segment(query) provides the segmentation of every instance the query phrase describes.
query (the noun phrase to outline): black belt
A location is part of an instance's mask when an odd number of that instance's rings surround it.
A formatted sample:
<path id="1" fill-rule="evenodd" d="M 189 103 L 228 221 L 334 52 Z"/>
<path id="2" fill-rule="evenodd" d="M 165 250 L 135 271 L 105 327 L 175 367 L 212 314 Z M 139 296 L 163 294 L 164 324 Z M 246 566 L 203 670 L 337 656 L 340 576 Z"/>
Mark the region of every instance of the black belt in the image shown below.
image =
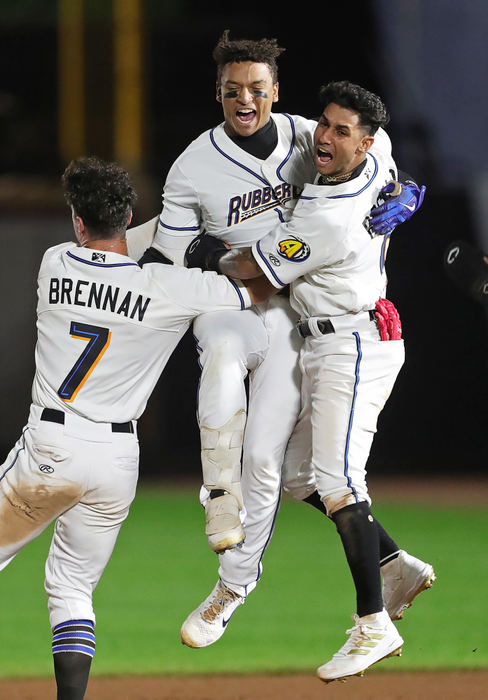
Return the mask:
<path id="1" fill-rule="evenodd" d="M 325 335 L 327 334 L 334 333 L 335 329 L 331 320 L 329 319 L 317 320 L 317 327 L 321 334 Z M 313 334 L 309 326 L 309 321 L 307 320 L 297 324 L 298 331 L 300 335 L 304 338 L 308 337 L 313 335 Z M 375 310 L 368 310 L 369 315 L 371 321 L 375 320 Z"/>
<path id="2" fill-rule="evenodd" d="M 41 420 L 61 424 L 65 424 L 65 413 L 60 410 L 49 408 L 44 408 L 41 415 Z M 132 420 L 124 423 L 111 423 L 112 432 L 121 433 L 133 433 L 134 431 Z"/>

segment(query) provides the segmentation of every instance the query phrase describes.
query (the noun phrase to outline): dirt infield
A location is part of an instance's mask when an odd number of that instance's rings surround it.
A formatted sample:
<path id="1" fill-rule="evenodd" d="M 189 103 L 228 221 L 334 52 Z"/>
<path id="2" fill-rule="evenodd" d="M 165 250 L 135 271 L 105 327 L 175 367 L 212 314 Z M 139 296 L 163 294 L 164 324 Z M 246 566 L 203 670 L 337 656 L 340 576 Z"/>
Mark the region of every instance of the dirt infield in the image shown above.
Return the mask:
<path id="1" fill-rule="evenodd" d="M 91 678 L 85 700 L 311 700 L 485 700 L 488 696 L 488 671 L 473 672 L 411 673 L 384 673 L 371 671 L 362 678 L 352 678 L 346 683 L 324 684 L 312 675 L 290 675 L 159 677 L 147 677 Z M 0 699 L 5 700 L 53 700 L 55 696 L 55 681 L 0 681 Z"/>

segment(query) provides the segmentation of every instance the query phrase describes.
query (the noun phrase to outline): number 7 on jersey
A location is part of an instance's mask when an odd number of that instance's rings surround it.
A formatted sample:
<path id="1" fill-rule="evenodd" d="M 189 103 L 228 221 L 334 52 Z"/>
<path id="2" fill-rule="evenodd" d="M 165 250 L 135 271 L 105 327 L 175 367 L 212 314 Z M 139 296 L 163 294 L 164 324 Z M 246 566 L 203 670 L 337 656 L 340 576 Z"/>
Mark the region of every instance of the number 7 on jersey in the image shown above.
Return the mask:
<path id="1" fill-rule="evenodd" d="M 61 399 L 66 402 L 72 402 L 83 385 L 101 358 L 110 343 L 111 337 L 111 333 L 108 328 L 85 324 L 72 321 L 70 325 L 70 335 L 74 338 L 89 341 L 85 347 L 58 390 L 58 394 Z"/>

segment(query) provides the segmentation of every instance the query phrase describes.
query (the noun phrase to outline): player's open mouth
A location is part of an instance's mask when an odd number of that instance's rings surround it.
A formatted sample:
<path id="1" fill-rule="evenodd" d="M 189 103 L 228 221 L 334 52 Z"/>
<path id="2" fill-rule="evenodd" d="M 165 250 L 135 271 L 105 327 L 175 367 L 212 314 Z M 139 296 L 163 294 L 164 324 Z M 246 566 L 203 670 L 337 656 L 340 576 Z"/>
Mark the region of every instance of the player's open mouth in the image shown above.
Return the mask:
<path id="1" fill-rule="evenodd" d="M 331 162 L 333 158 L 332 154 L 328 151 L 325 150 L 318 147 L 316 151 L 316 160 L 318 164 L 322 165 L 326 165 Z"/>
<path id="2" fill-rule="evenodd" d="M 255 110 L 245 109 L 241 110 L 238 110 L 236 113 L 237 118 L 240 122 L 244 124 L 248 124 L 252 122 L 256 114 Z"/>

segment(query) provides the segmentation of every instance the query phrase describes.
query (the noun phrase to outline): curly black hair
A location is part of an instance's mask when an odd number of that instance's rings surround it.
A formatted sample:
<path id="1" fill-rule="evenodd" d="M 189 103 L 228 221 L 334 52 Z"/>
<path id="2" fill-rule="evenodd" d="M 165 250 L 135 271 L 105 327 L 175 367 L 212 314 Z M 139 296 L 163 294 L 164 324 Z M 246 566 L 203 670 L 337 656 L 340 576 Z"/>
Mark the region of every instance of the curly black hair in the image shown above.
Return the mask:
<path id="1" fill-rule="evenodd" d="M 389 115 L 386 107 L 380 98 L 375 94 L 353 83 L 346 81 L 335 81 L 321 87 L 319 93 L 319 101 L 323 109 L 329 104 L 333 103 L 358 113 L 360 117 L 360 125 L 366 130 L 369 135 L 374 135 L 378 128 L 386 126 L 389 121 Z"/>
<path id="2" fill-rule="evenodd" d="M 93 236 L 100 238 L 105 237 L 109 238 L 122 230 L 126 229 L 130 213 L 137 200 L 137 195 L 130 181 L 128 173 L 116 163 L 111 163 L 94 156 L 73 159 L 66 168 L 61 179 L 65 200 L 83 220 Z"/>
<path id="3" fill-rule="evenodd" d="M 278 73 L 277 58 L 286 50 L 278 46 L 277 39 L 273 38 L 272 39 L 264 38 L 257 40 L 244 39 L 234 40 L 229 40 L 229 31 L 227 28 L 223 33 L 213 51 L 212 55 L 217 65 L 217 83 L 220 82 L 222 71 L 224 66 L 229 63 L 251 61 L 251 62 L 266 63 L 269 67 L 275 84 L 278 79 Z"/>

